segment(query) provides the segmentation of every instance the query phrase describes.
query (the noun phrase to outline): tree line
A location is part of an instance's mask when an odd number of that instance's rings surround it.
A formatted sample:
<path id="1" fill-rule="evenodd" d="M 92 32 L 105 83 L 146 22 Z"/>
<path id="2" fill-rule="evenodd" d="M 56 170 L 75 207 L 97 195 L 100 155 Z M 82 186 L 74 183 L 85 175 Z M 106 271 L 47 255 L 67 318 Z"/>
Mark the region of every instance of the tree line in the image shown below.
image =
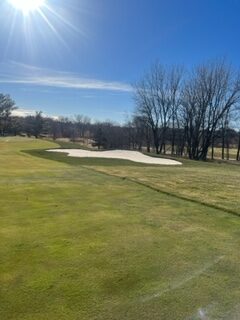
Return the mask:
<path id="1" fill-rule="evenodd" d="M 172 154 L 182 155 L 186 152 L 190 159 L 201 160 L 206 160 L 208 155 L 209 149 L 213 149 L 220 133 L 222 139 L 223 151 L 225 148 L 225 144 L 229 143 L 230 123 L 235 128 L 239 114 L 240 90 L 240 74 L 231 69 L 232 68 L 223 61 L 219 61 L 200 65 L 196 67 L 188 73 L 184 72 L 183 68 L 176 66 L 168 68 L 157 63 L 152 68 L 135 87 L 136 112 L 138 116 L 146 125 L 151 131 L 153 138 L 156 153 L 165 153 L 166 145 L 170 137 L 171 151 Z"/>
<path id="2" fill-rule="evenodd" d="M 49 117 L 44 117 L 40 111 L 33 116 L 21 117 L 12 116 L 12 112 L 16 107 L 15 103 L 9 95 L 0 94 L 0 135 L 23 135 L 39 137 L 67 138 L 73 141 L 90 141 L 93 146 L 104 149 L 133 149 L 160 154 L 170 154 L 174 156 L 185 156 L 195 160 L 205 160 L 209 157 L 214 159 L 214 149 L 220 146 L 222 159 L 229 159 L 229 153 L 230 147 L 237 147 L 236 159 L 240 161 L 240 74 L 224 61 L 216 61 L 196 66 L 191 71 L 186 71 L 180 66 L 167 67 L 156 62 L 134 86 L 135 111 L 131 119 L 127 121 L 122 125 L 109 121 L 101 122 L 92 122 L 90 118 L 80 115 L 70 118 L 63 118 L 53 119 Z"/>

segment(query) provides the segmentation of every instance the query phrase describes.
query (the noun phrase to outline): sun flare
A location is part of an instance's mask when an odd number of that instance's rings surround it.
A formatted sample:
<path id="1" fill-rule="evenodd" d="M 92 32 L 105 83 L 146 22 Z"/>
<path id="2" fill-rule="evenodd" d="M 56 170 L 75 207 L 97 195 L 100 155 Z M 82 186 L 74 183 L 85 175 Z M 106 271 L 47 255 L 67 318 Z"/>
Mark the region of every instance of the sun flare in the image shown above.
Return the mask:
<path id="1" fill-rule="evenodd" d="M 30 14 L 29 13 L 39 9 L 44 4 L 45 0 L 9 0 L 10 3 L 15 9 L 20 10 L 21 10 L 24 15 Z"/>

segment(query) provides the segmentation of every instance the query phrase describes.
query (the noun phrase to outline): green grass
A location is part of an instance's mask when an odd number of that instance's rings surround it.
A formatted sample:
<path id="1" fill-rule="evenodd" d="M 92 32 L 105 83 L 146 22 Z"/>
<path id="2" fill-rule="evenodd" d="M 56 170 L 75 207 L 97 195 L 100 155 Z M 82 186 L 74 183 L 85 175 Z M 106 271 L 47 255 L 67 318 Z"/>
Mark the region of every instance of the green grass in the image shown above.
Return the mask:
<path id="1" fill-rule="evenodd" d="M 79 159 L 67 157 L 63 154 L 48 153 L 41 150 L 58 146 L 46 141 L 18 138 L 0 139 L 0 177 L 1 181 L 0 216 L 0 252 L 1 256 L 0 271 L 0 319 L 23 320 L 69 320 L 119 319 L 188 320 L 201 319 L 200 313 L 205 313 L 208 319 L 238 319 L 240 308 L 240 257 L 239 253 L 240 237 L 240 218 L 231 214 L 231 209 L 239 213 L 239 167 L 225 164 L 202 163 L 185 161 L 182 167 L 145 166 L 126 161 L 95 159 Z M 211 204 L 219 206 L 224 210 L 211 209 Z M 169 195 L 155 190 L 166 191 Z"/>

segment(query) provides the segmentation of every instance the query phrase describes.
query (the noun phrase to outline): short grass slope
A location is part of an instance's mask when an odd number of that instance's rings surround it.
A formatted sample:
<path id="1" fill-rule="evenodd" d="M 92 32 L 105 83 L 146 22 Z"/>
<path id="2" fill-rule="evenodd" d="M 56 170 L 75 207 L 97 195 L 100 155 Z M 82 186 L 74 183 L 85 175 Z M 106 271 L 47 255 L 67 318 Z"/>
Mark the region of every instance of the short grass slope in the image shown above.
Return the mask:
<path id="1" fill-rule="evenodd" d="M 0 319 L 10 320 L 74 320 L 123 320 L 151 320 L 238 319 L 240 311 L 240 253 L 240 217 L 227 212 L 233 210 L 238 212 L 239 200 L 236 194 L 239 187 L 239 167 L 213 164 L 187 163 L 180 168 L 149 166 L 119 160 L 101 159 L 77 159 L 48 153 L 41 150 L 58 146 L 50 142 L 18 138 L 0 139 L 0 193 L 0 252 L 1 256 L 0 271 Z M 227 210 L 218 210 L 200 203 L 204 200 L 208 204 L 215 203 Z M 175 195 L 155 191 L 158 187 Z M 195 203 L 174 195 L 196 199 Z M 203 175 L 208 179 L 205 183 Z"/>

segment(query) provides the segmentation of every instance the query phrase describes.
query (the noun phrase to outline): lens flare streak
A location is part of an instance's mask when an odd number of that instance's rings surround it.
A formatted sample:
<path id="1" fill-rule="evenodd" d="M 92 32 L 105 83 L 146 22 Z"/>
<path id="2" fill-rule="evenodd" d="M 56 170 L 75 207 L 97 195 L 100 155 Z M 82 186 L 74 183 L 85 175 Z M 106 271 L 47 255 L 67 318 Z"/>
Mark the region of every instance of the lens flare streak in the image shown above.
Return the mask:
<path id="1" fill-rule="evenodd" d="M 9 0 L 10 3 L 15 9 L 20 10 L 21 10 L 24 15 L 28 15 L 29 13 L 34 11 L 38 9 L 44 5 L 45 0 Z"/>
<path id="2" fill-rule="evenodd" d="M 49 29 L 49 35 L 52 33 L 59 42 L 63 46 L 70 50 L 70 48 L 64 36 L 64 34 L 71 32 L 85 36 L 85 34 L 76 26 L 66 18 L 64 12 L 66 12 L 67 17 L 67 9 L 63 7 L 53 7 L 49 4 L 49 0 L 6 0 L 7 8 L 6 14 L 8 23 L 8 28 L 9 32 L 7 45 L 5 49 L 5 55 L 7 55 L 10 49 L 15 33 L 21 32 L 25 39 L 25 44 L 28 48 L 28 55 L 34 54 L 34 46 L 38 44 L 40 39 L 38 35 L 42 36 L 44 41 L 46 37 L 47 28 L 44 28 L 44 23 Z"/>

